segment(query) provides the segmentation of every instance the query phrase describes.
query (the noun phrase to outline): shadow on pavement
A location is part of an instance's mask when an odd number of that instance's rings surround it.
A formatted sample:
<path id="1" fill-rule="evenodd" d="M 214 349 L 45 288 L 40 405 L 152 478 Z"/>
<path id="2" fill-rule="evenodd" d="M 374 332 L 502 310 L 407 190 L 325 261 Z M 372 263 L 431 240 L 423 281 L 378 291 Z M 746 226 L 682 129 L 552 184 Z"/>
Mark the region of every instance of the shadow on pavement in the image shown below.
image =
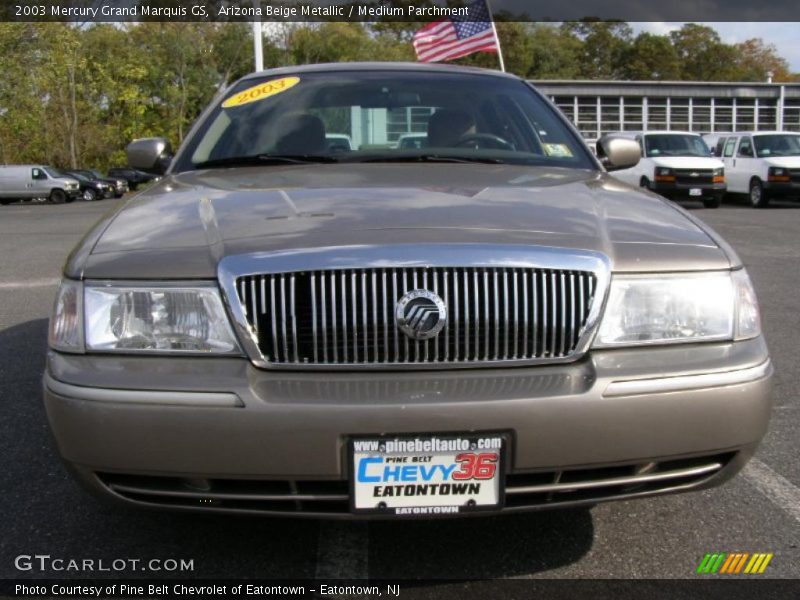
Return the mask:
<path id="1" fill-rule="evenodd" d="M 369 566 L 370 576 L 376 578 L 467 579 L 513 577 L 530 575 L 564 566 L 580 560 L 592 547 L 594 531 L 590 509 L 571 509 L 547 511 L 499 517 L 438 521 L 378 522 L 370 523 L 370 547 Z"/>

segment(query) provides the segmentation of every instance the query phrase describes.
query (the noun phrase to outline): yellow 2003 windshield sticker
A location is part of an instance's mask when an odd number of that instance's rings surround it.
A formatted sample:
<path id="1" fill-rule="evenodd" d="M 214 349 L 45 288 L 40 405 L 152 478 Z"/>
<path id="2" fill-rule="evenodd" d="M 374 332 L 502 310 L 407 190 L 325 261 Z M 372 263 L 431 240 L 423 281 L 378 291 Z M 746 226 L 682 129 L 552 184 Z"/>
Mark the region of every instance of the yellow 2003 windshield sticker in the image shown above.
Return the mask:
<path id="1" fill-rule="evenodd" d="M 286 91 L 299 83 L 301 78 L 293 76 L 278 79 L 262 83 L 237 93 L 223 102 L 222 107 L 229 108 L 239 106 L 268 98 Z"/>

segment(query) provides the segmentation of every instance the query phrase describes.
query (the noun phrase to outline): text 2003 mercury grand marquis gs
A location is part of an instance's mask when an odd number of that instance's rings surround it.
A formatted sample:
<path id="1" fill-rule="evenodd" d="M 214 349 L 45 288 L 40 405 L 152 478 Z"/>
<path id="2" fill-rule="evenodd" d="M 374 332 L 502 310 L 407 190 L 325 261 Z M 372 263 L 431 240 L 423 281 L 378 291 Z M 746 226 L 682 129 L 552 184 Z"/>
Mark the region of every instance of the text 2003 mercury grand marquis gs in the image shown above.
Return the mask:
<path id="1" fill-rule="evenodd" d="M 501 73 L 441 66 L 344 64 L 267 71 L 246 77 L 204 112 L 173 159 L 163 138 L 139 139 L 128 148 L 131 165 L 167 175 L 96 226 L 68 258 L 52 318 L 44 390 L 48 417 L 61 453 L 79 479 L 98 492 L 138 506 L 270 514 L 370 517 L 503 513 L 691 490 L 721 483 L 742 468 L 768 427 L 771 368 L 751 281 L 734 251 L 707 226 L 665 200 L 611 179 L 568 122 L 527 82 Z M 607 137 L 599 143 L 599 156 L 608 169 L 635 165 L 640 151 L 632 140 Z M 415 148 L 399 148 L 396 139 L 411 131 L 421 138 Z"/>

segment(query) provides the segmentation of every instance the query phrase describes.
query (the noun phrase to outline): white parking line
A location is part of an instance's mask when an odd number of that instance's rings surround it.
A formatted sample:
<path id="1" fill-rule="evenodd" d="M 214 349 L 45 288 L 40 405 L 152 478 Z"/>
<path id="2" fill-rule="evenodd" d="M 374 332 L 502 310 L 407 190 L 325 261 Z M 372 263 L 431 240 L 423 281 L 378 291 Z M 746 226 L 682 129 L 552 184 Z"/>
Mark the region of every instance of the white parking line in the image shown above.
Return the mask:
<path id="1" fill-rule="evenodd" d="M 742 472 L 744 477 L 771 501 L 782 509 L 800 523 L 800 489 L 781 475 L 777 473 L 764 463 L 756 459 L 751 459 Z"/>
<path id="2" fill-rule="evenodd" d="M 320 526 L 315 576 L 316 580 L 333 580 L 337 579 L 362 580 L 368 578 L 368 524 L 363 522 L 323 521 Z"/>
<path id="3" fill-rule="evenodd" d="M 16 281 L 6 281 L 4 282 L 0 281 L 0 289 L 29 289 L 34 288 L 55 286 L 59 283 L 60 279 L 56 278 L 44 278 L 39 279 Z"/>

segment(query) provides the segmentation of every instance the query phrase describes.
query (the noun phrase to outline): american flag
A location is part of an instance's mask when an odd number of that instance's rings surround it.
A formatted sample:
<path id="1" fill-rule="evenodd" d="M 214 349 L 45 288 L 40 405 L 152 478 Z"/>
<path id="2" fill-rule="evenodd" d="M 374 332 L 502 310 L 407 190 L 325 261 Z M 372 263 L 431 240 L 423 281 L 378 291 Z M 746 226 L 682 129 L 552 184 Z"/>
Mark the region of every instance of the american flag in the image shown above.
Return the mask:
<path id="1" fill-rule="evenodd" d="M 449 60 L 457 58 L 481 51 L 498 52 L 498 45 L 491 19 L 489 10 L 485 0 L 477 0 L 471 4 L 466 5 L 469 9 L 469 15 L 463 17 L 455 16 L 428 24 L 414 34 L 413 43 L 419 62 L 435 62 Z"/>

